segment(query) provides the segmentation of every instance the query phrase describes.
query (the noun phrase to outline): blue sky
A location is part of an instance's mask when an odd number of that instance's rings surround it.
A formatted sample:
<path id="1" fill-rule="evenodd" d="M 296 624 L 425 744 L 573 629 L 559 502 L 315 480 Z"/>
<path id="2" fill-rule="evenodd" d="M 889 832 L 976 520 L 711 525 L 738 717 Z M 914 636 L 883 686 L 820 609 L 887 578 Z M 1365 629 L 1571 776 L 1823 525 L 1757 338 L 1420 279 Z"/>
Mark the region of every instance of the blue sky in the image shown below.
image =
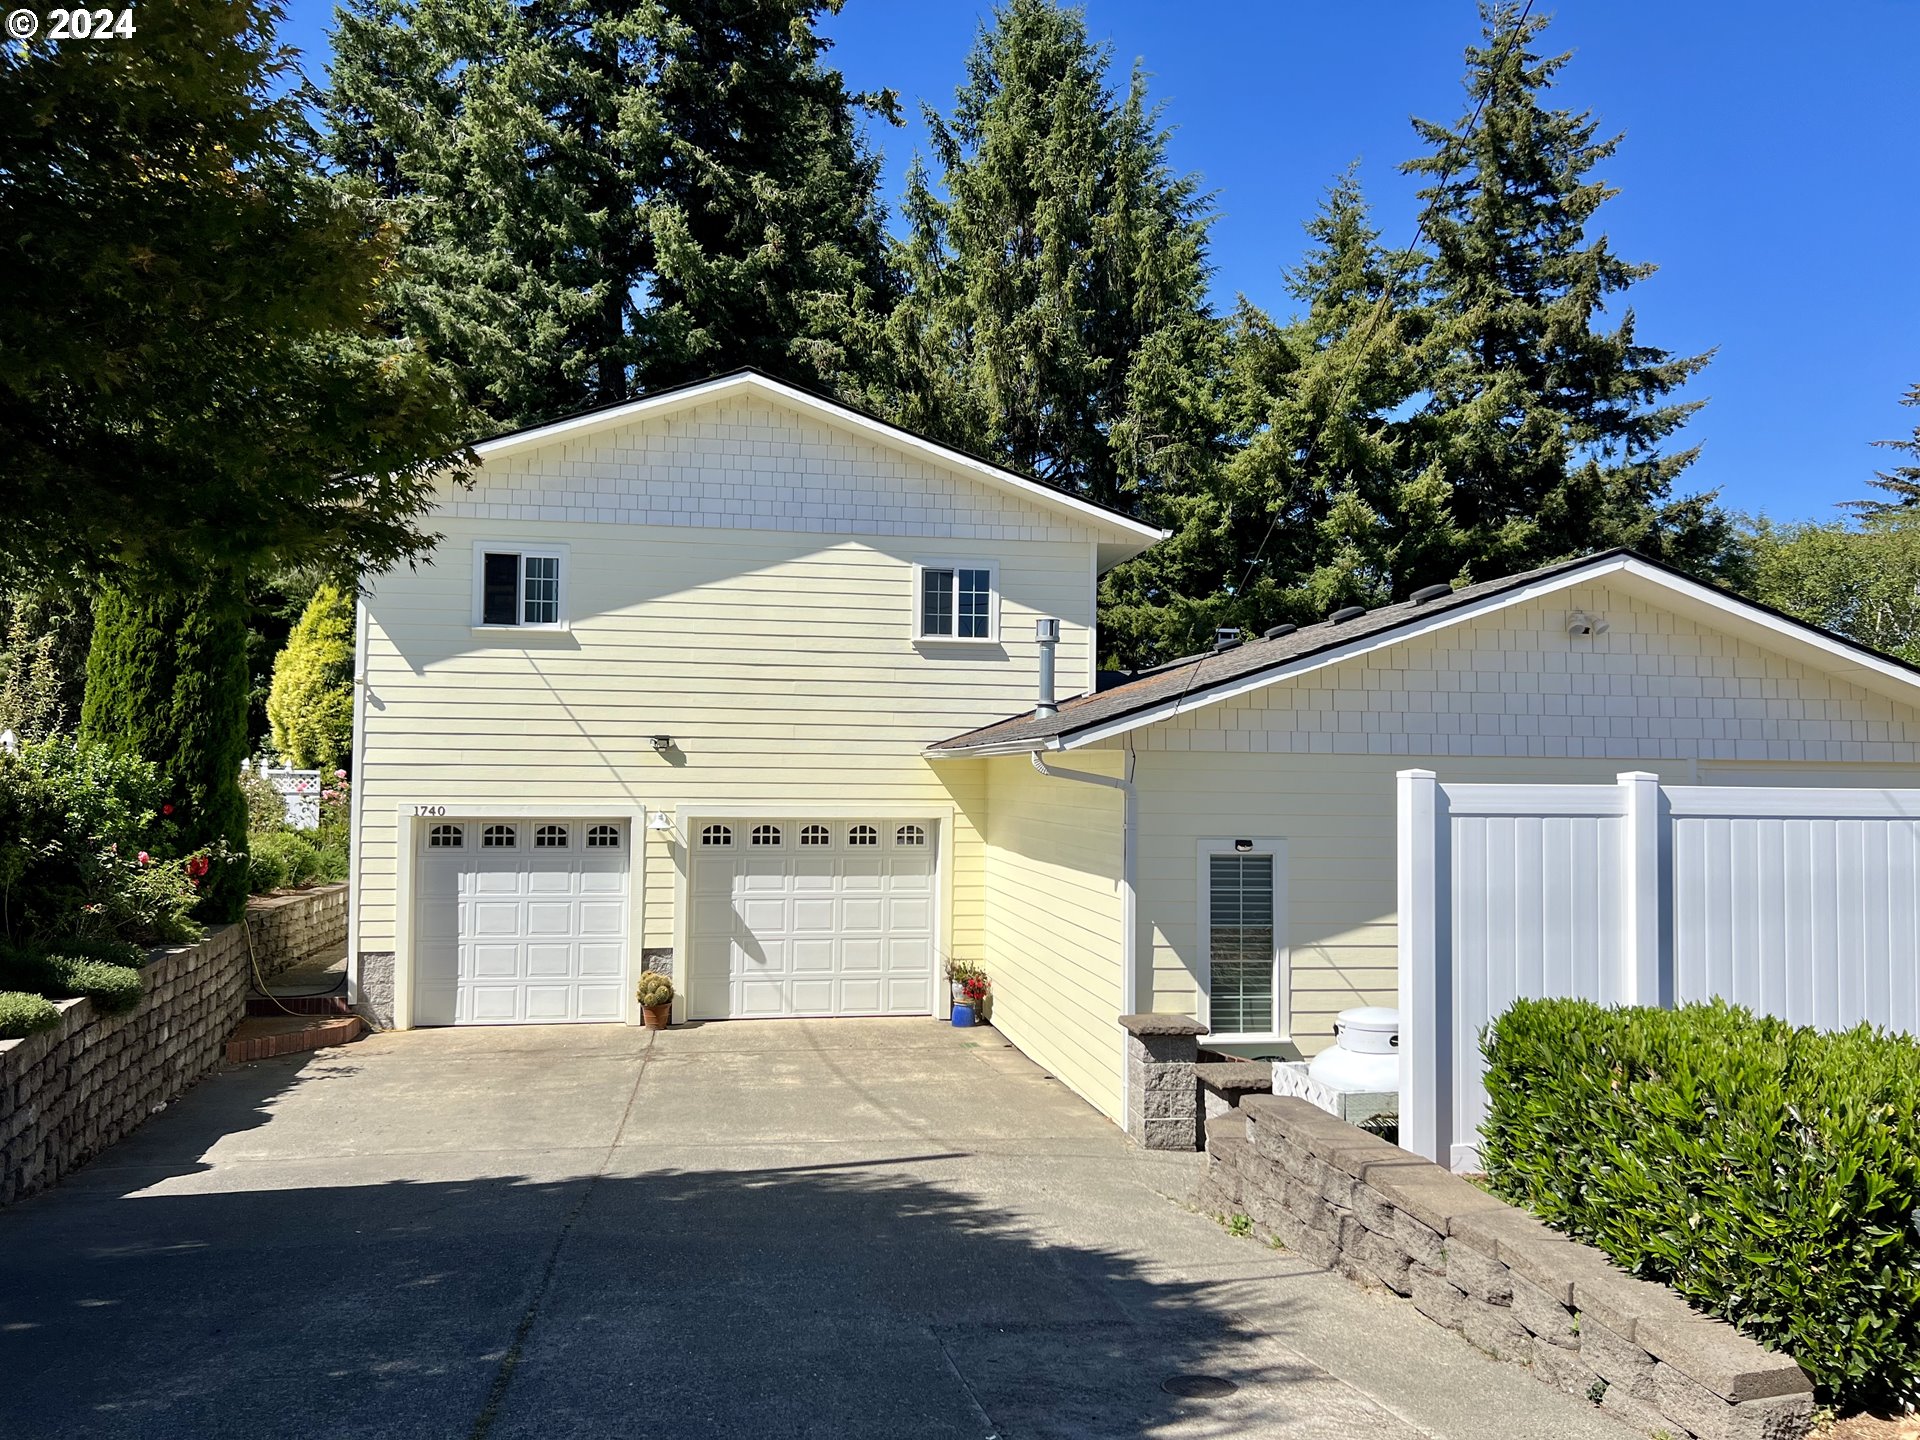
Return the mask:
<path id="1" fill-rule="evenodd" d="M 1920 415 L 1897 402 L 1920 377 L 1920 137 L 1914 104 L 1920 13 L 1916 0 L 1841 0 L 1833 5 L 1582 0 L 1555 8 L 1545 43 L 1577 52 L 1558 86 L 1559 104 L 1588 109 L 1626 140 L 1602 174 L 1622 192 L 1599 216 L 1618 254 L 1662 267 L 1632 294 L 1642 341 L 1682 352 L 1719 349 L 1688 395 L 1710 401 L 1683 434 L 1705 450 L 1679 488 L 1720 490 L 1723 504 L 1780 518 L 1829 517 L 1833 503 L 1861 496 L 1883 455 L 1867 442 L 1910 433 Z M 1294 0 L 1088 0 L 1089 29 L 1113 45 L 1118 72 L 1142 59 L 1172 127 L 1175 164 L 1203 176 L 1221 213 L 1212 235 L 1216 299 L 1225 308 L 1241 293 L 1272 310 L 1287 310 L 1281 275 L 1302 250 L 1301 226 L 1332 176 L 1356 159 L 1389 243 L 1406 243 L 1417 220 L 1413 186 L 1395 167 L 1415 151 L 1409 115 L 1451 122 L 1461 113 L 1461 49 L 1478 31 L 1472 0 L 1392 0 L 1363 7 Z M 921 101 L 946 111 L 986 4 L 965 0 L 853 0 L 825 27 L 851 85 L 899 91 L 909 124 L 876 132 L 891 204 L 912 153 L 926 150 Z M 286 38 L 323 65 L 333 6 L 325 0 L 290 0 Z"/>

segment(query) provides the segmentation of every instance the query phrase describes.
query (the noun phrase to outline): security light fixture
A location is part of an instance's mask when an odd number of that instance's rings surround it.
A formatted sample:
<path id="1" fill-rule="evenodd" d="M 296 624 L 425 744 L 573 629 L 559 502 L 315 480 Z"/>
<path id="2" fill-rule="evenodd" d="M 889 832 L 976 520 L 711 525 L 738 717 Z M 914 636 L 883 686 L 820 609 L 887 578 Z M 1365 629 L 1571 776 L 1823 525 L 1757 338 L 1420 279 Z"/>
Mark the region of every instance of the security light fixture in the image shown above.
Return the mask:
<path id="1" fill-rule="evenodd" d="M 648 821 L 648 830 L 656 832 L 670 832 L 673 827 L 672 819 L 665 811 L 655 810 L 650 813 Z"/>
<path id="2" fill-rule="evenodd" d="M 1569 613 L 1566 622 L 1567 633 L 1574 637 L 1584 637 L 1604 635 L 1610 630 L 1610 623 L 1603 617 L 1580 610 L 1575 610 Z"/>
<path id="3" fill-rule="evenodd" d="M 664 754 L 673 748 L 673 738 L 669 735 L 652 735 L 651 740 L 652 749 L 657 753 Z"/>
<path id="4" fill-rule="evenodd" d="M 1241 838 L 1234 841 L 1234 849 L 1236 853 L 1250 853 L 1254 847 L 1253 842 L 1249 839 Z"/>

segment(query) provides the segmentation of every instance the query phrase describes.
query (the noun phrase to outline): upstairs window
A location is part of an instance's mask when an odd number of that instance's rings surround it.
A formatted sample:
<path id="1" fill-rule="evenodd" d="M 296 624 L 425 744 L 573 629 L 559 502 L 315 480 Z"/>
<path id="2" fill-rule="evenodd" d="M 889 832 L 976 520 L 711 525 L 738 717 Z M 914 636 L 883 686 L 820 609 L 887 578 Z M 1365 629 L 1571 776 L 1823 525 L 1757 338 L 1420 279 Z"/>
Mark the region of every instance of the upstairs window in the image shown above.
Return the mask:
<path id="1" fill-rule="evenodd" d="M 995 568 L 988 562 L 925 562 L 916 567 L 917 579 L 916 639 L 991 641 L 997 639 L 998 599 Z"/>
<path id="2" fill-rule="evenodd" d="M 561 629 L 566 625 L 564 547 L 519 547 L 495 546 L 484 543 L 476 547 L 475 596 L 475 625 L 490 627 Z"/>

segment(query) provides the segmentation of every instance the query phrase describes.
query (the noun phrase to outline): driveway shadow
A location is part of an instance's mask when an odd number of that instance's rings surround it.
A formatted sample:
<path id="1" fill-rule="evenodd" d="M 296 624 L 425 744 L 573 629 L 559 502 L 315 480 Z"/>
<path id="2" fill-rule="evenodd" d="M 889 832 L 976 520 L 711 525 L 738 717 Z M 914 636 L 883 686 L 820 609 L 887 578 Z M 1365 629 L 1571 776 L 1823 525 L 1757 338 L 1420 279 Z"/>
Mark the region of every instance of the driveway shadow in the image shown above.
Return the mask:
<path id="1" fill-rule="evenodd" d="M 1152 1273 L 1121 1253 L 1046 1241 L 969 1193 L 907 1173 L 935 1155 L 831 1167 L 658 1171 L 631 1177 L 483 1180 L 194 1193 L 49 1195 L 0 1216 L 0 1434 L 23 1436 L 703 1436 L 1223 1436 L 1265 1432 L 1291 1410 L 1315 1412 L 1344 1388 L 1264 1344 L 1192 1284 Z M 1160 1389 L 1168 1375 L 1215 1374 L 1242 1387 L 1224 1400 L 1181 1400 Z M 1343 1427 L 1285 1433 L 1396 1433 Z"/>

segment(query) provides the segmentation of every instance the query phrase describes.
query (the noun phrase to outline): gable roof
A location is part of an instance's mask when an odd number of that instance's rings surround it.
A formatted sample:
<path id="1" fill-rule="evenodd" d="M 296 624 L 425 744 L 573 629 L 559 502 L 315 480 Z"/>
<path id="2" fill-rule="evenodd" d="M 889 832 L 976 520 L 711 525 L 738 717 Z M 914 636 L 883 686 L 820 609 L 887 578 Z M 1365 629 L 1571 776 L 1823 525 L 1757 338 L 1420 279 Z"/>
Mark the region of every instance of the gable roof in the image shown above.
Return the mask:
<path id="1" fill-rule="evenodd" d="M 1615 549 L 1460 588 L 1423 604 L 1405 600 L 1342 622 L 1320 621 L 1275 638 L 1254 640 L 1231 649 L 1175 661 L 1112 688 L 1064 700 L 1052 716 L 1018 715 L 939 742 L 924 751 L 928 758 L 952 758 L 1075 748 L 1364 654 L 1607 575 L 1627 575 L 1671 592 L 1670 599 L 1719 613 L 1824 654 L 1824 667 L 1868 688 L 1920 706 L 1920 668 L 1879 653 L 1625 549 Z"/>
<path id="2" fill-rule="evenodd" d="M 1019 495 L 1042 508 L 1073 518 L 1100 533 L 1102 569 L 1130 557 L 1170 534 L 1116 508 L 1077 497 L 1060 488 L 902 428 L 841 402 L 748 367 L 732 372 L 659 390 L 638 399 L 591 409 L 496 436 L 473 445 L 474 453 L 484 460 L 592 434 L 725 399 L 749 394 L 869 437 L 877 443 L 944 466 Z"/>

